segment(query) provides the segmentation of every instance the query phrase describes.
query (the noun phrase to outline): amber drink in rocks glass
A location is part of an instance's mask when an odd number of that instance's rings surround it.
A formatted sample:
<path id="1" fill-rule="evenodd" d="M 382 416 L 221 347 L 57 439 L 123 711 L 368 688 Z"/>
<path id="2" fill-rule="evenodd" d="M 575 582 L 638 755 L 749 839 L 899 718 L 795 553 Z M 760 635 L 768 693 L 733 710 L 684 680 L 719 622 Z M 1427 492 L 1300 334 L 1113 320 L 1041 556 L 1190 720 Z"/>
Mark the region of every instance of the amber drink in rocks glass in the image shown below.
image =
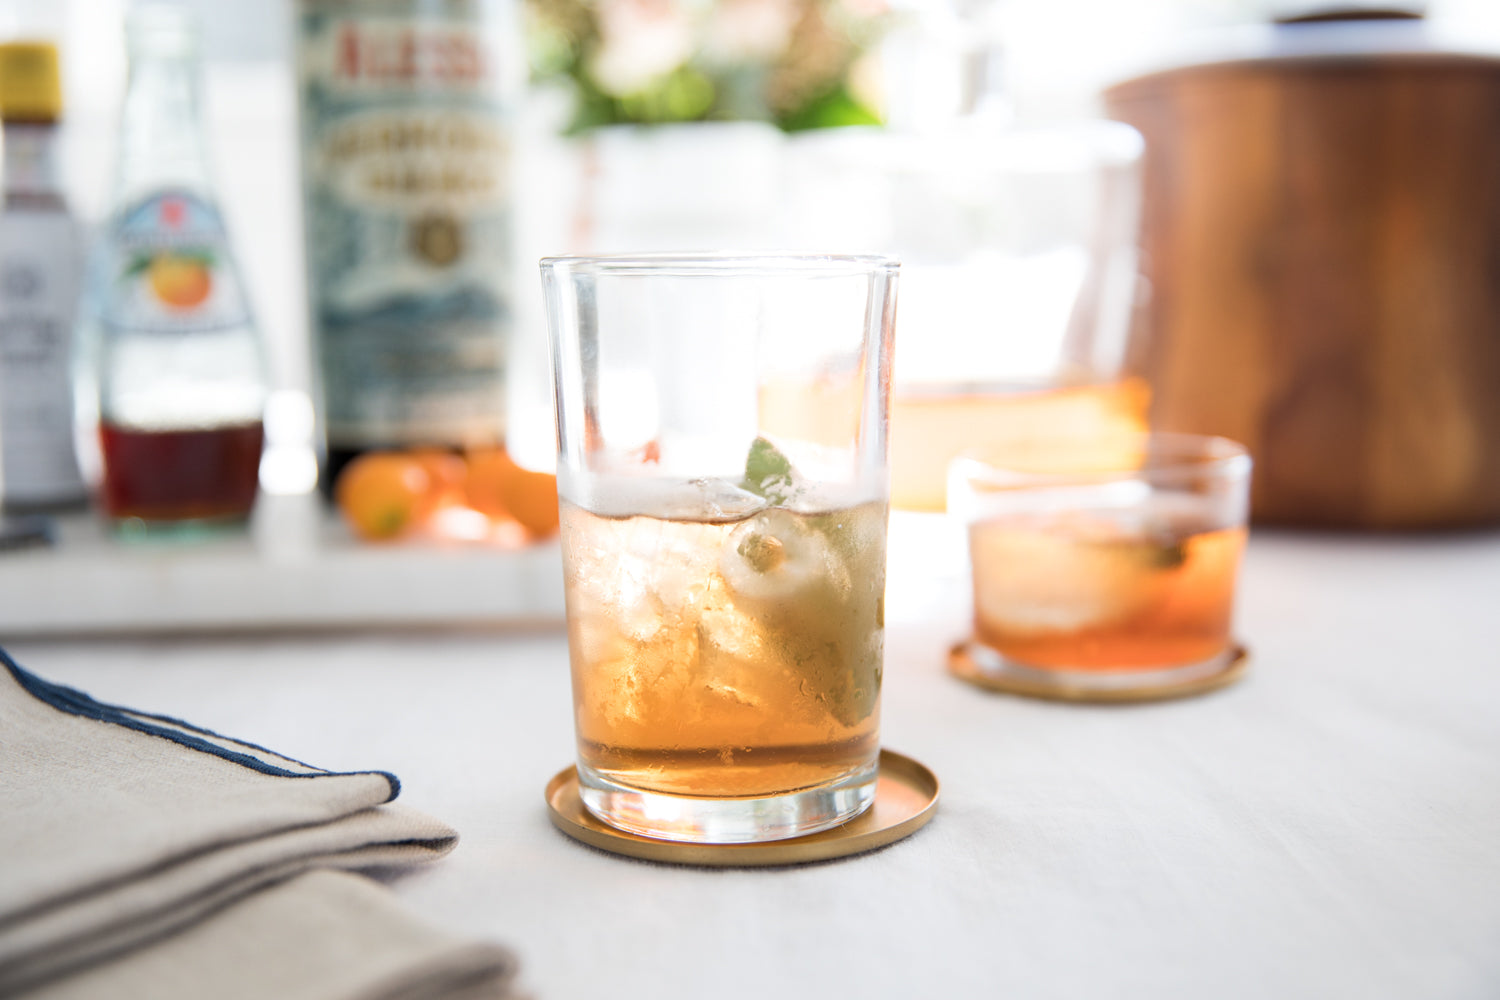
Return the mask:
<path id="1" fill-rule="evenodd" d="M 1250 459 L 1242 446 L 1222 438 L 1160 433 L 1139 436 L 1131 453 L 1100 462 L 1081 447 L 1079 465 L 1069 472 L 1056 450 L 1029 456 L 1020 450 L 999 456 L 969 455 L 952 463 L 949 485 L 950 506 L 967 524 L 974 593 L 974 640 L 967 651 L 981 669 L 1016 680 L 1084 693 L 1182 683 L 1219 672 L 1232 652 L 1231 622 L 1236 579 L 1245 542 Z"/>
<path id="2" fill-rule="evenodd" d="M 541 262 L 549 312 L 559 432 L 558 479 L 580 791 L 587 809 L 606 823 L 645 836 L 700 843 L 744 843 L 796 837 L 841 824 L 867 809 L 874 797 L 883 648 L 889 365 L 898 265 L 891 259 L 851 255 L 554 257 Z"/>

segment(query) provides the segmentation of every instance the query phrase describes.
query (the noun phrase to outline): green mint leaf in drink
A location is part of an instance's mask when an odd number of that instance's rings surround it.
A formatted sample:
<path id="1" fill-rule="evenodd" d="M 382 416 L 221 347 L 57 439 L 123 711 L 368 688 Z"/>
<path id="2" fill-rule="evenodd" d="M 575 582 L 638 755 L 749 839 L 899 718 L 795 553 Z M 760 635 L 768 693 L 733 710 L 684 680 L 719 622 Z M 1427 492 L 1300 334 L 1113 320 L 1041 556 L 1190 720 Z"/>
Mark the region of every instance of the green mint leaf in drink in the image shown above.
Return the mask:
<path id="1" fill-rule="evenodd" d="M 747 454 L 745 475 L 740 487 L 764 498 L 773 504 L 783 504 L 792 494 L 795 473 L 790 462 L 772 443 L 763 437 L 756 437 Z"/>

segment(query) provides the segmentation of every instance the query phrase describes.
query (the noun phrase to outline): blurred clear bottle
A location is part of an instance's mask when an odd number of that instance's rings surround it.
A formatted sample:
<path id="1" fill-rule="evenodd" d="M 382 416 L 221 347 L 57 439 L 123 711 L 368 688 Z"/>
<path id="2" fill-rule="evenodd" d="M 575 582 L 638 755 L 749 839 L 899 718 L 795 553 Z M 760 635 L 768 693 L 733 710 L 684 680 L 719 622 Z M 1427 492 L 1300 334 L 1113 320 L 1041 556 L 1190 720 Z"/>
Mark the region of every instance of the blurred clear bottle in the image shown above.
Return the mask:
<path id="1" fill-rule="evenodd" d="M 81 341 L 88 356 L 83 372 L 97 402 L 103 473 L 101 496 L 107 514 L 121 527 L 177 528 L 244 521 L 255 500 L 263 439 L 262 418 L 266 392 L 262 348 L 211 183 L 200 112 L 196 25 L 181 7 L 135 8 L 127 21 L 130 76 L 122 114 L 112 210 L 91 261 Z"/>
<path id="2" fill-rule="evenodd" d="M 0 45 L 0 124 L 3 128 L 3 207 L 0 211 L 0 503 L 7 509 L 42 509 L 84 504 L 88 493 L 75 456 L 70 380 L 71 344 L 81 261 L 77 227 L 65 201 L 57 163 L 57 134 L 62 105 L 57 48 L 46 42 L 14 41 Z"/>

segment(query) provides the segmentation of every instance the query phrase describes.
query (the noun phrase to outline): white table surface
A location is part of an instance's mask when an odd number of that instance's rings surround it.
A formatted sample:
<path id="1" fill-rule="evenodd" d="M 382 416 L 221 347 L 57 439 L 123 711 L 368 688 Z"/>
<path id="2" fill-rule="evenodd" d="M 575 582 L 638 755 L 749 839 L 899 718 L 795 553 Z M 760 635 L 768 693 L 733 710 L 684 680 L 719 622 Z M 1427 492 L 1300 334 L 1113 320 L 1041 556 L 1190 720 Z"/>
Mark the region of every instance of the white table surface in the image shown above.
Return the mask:
<path id="1" fill-rule="evenodd" d="M 707 871 L 619 859 L 573 843 L 548 824 L 541 789 L 573 754 L 566 654 L 562 632 L 449 631 L 18 640 L 6 643 L 24 666 L 105 699 L 177 715 L 331 768 L 391 768 L 404 780 L 403 800 L 456 824 L 464 838 L 451 858 L 391 883 L 409 906 L 433 920 L 512 943 L 524 958 L 524 984 L 539 997 L 809 997 L 1472 998 L 1500 997 L 1500 534 L 1401 540 L 1260 533 L 1252 541 L 1242 587 L 1238 629 L 1255 653 L 1251 673 L 1238 687 L 1194 700 L 1133 707 L 1069 707 L 976 692 L 944 674 L 943 650 L 964 629 L 963 590 L 952 572 L 925 579 L 914 567 L 924 545 L 895 539 L 883 740 L 931 765 L 944 784 L 938 817 L 910 839 L 869 855 L 797 869 Z"/>

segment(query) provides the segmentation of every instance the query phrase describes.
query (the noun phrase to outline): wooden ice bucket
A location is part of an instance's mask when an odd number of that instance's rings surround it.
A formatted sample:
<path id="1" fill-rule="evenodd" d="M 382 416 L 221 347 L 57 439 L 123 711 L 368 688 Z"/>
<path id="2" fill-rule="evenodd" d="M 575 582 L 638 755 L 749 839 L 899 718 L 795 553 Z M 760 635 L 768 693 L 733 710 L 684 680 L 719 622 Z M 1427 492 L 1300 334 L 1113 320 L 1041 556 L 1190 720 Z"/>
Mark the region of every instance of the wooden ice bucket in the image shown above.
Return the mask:
<path id="1" fill-rule="evenodd" d="M 1256 461 L 1252 504 L 1256 521 L 1355 528 L 1412 529 L 1500 522 L 1500 57 L 1439 50 L 1419 21 L 1280 25 L 1253 56 L 1160 71 L 1115 85 L 1106 92 L 1106 108 L 1146 136 L 1143 244 L 1153 294 L 1136 364 L 1151 381 L 1155 427 L 1223 435 L 1247 443 Z"/>

